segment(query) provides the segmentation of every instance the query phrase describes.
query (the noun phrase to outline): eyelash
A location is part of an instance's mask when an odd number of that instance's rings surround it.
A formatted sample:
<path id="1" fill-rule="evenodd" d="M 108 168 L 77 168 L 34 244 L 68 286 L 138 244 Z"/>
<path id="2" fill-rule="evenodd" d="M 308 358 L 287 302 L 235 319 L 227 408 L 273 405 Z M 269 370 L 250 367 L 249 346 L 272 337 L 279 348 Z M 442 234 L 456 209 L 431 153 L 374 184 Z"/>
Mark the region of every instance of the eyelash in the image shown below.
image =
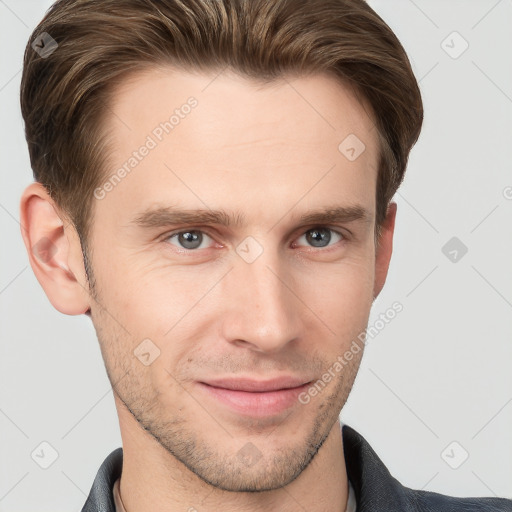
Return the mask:
<path id="1" fill-rule="evenodd" d="M 340 243 L 347 242 L 348 238 L 346 235 L 328 226 L 317 225 L 307 229 L 300 234 L 299 238 L 316 229 L 326 229 L 335 234 L 341 237 L 341 240 L 325 247 L 320 247 L 308 246 L 312 251 L 318 250 L 324 252 L 328 251 Z M 191 229 L 177 231 L 169 233 L 163 236 L 161 240 L 168 243 L 170 239 L 174 238 L 183 233 L 196 232 L 207 236 L 213 240 L 213 237 L 207 232 L 200 229 L 190 228 Z M 186 253 L 191 253 L 198 252 L 206 249 L 188 249 L 183 247 L 173 246 L 181 252 Z"/>

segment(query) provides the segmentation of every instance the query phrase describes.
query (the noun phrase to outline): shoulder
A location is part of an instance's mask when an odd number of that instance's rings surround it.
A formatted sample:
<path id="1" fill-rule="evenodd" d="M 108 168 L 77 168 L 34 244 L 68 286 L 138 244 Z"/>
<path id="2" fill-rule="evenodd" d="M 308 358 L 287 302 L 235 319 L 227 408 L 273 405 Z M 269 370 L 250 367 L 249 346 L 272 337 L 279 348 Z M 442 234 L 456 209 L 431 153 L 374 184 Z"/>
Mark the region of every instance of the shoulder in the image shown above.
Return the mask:
<path id="1" fill-rule="evenodd" d="M 465 498 L 448 496 L 428 491 L 410 489 L 402 485 L 389 471 L 365 438 L 348 425 L 342 425 L 343 447 L 348 477 L 354 489 L 357 505 L 357 512 L 477 512 L 512 512 L 512 500 L 504 498 L 479 497 Z"/>
<path id="2" fill-rule="evenodd" d="M 408 489 L 409 493 L 409 498 L 411 502 L 411 510 L 424 512 L 459 512 L 471 512 L 475 511 L 488 512 L 512 512 L 512 500 L 504 498 L 479 497 L 469 498 L 454 497 L 440 494 L 433 492 Z"/>

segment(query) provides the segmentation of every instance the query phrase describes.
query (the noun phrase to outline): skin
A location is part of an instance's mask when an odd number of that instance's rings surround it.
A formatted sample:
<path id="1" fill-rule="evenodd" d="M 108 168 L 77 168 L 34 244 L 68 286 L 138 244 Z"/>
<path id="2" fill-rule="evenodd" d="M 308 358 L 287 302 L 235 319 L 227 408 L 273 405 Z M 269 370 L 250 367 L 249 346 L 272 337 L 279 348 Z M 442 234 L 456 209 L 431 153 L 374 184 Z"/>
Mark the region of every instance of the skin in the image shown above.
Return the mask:
<path id="1" fill-rule="evenodd" d="M 367 326 L 372 303 L 384 285 L 392 250 L 396 203 L 391 203 L 378 247 L 374 240 L 378 141 L 370 111 L 347 86 L 327 74 L 283 78 L 266 87 L 227 71 L 221 74 L 191 73 L 161 67 L 136 74 L 118 89 L 105 125 L 113 146 L 107 177 L 116 171 L 161 123 L 193 95 L 198 105 L 119 183 L 100 200 L 95 199 L 89 256 L 96 287 L 89 289 L 77 233 L 40 184 L 29 184 L 21 199 L 22 232 L 33 270 L 52 304 L 62 313 L 76 315 L 90 312 L 114 392 L 125 456 L 119 490 L 126 510 L 281 511 L 338 511 L 345 510 L 348 490 L 343 447 L 338 416 L 349 395 L 361 361 L 362 349 L 307 405 L 296 401 L 287 410 L 258 418 L 237 412 L 206 393 L 198 382 L 216 378 L 243 377 L 260 380 L 287 375 L 315 383 Z M 178 224 L 143 227 L 131 221 L 150 207 L 171 205 L 188 209 L 223 209 L 231 216 L 244 215 L 240 225 Z M 368 211 L 368 219 L 308 225 L 299 222 L 300 215 L 325 207 L 358 205 Z M 356 134 L 367 148 L 355 161 L 349 161 L 337 148 L 349 134 Z M 147 338 L 160 351 L 152 363 L 144 366 L 133 352 Z M 236 251 L 247 237 L 252 237 L 263 252 L 250 264 Z M 200 232 L 203 240 L 192 249 L 173 233 Z M 51 240 L 51 257 L 40 257 L 31 249 L 42 239 Z M 324 228 L 317 244 L 311 236 L 313 228 Z M 249 450 L 253 458 L 240 456 Z"/>

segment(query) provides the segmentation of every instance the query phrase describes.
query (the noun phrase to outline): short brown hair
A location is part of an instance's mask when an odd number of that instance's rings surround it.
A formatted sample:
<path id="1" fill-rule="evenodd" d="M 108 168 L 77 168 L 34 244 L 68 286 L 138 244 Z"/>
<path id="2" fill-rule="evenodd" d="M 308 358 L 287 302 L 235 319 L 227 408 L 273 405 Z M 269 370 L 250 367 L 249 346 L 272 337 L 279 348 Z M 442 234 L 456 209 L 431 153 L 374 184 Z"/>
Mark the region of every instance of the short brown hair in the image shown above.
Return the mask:
<path id="1" fill-rule="evenodd" d="M 227 66 L 242 75 L 259 81 L 270 82 L 287 73 L 306 74 L 317 72 L 333 73 L 356 90 L 371 105 L 380 139 L 380 156 L 376 192 L 376 231 L 380 231 L 390 201 L 403 179 L 410 150 L 419 135 L 423 119 L 423 107 L 419 89 L 404 48 L 386 23 L 362 0 L 58 0 L 48 11 L 32 35 L 26 47 L 21 85 L 21 106 L 34 178 L 45 186 L 54 200 L 75 225 L 84 249 L 90 225 L 94 190 L 106 177 L 107 146 L 102 127 L 115 87 L 129 74 L 155 65 L 170 64 L 183 69 L 219 70 Z M 32 46 L 37 37 L 46 32 L 59 46 L 44 59 Z"/>

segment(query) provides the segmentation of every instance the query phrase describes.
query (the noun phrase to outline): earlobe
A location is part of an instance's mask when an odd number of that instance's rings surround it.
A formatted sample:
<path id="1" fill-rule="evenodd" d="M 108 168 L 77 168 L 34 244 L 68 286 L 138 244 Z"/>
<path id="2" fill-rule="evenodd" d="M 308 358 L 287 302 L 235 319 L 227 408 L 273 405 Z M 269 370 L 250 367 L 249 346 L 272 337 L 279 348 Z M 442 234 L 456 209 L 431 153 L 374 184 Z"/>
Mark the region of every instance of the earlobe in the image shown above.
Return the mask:
<path id="1" fill-rule="evenodd" d="M 393 239 L 396 216 L 397 206 L 396 202 L 391 202 L 388 207 L 385 221 L 382 226 L 380 238 L 376 249 L 375 270 L 374 293 L 374 299 L 379 295 L 385 283 L 389 267 L 393 246 Z"/>
<path id="2" fill-rule="evenodd" d="M 27 186 L 22 195 L 20 203 L 20 215 L 21 231 L 31 266 L 37 279 L 43 288 L 49 300 L 56 309 L 64 314 L 75 315 L 86 313 L 90 307 L 90 300 L 79 238 L 71 223 L 65 223 L 64 216 L 59 210 L 43 185 L 36 182 Z"/>

